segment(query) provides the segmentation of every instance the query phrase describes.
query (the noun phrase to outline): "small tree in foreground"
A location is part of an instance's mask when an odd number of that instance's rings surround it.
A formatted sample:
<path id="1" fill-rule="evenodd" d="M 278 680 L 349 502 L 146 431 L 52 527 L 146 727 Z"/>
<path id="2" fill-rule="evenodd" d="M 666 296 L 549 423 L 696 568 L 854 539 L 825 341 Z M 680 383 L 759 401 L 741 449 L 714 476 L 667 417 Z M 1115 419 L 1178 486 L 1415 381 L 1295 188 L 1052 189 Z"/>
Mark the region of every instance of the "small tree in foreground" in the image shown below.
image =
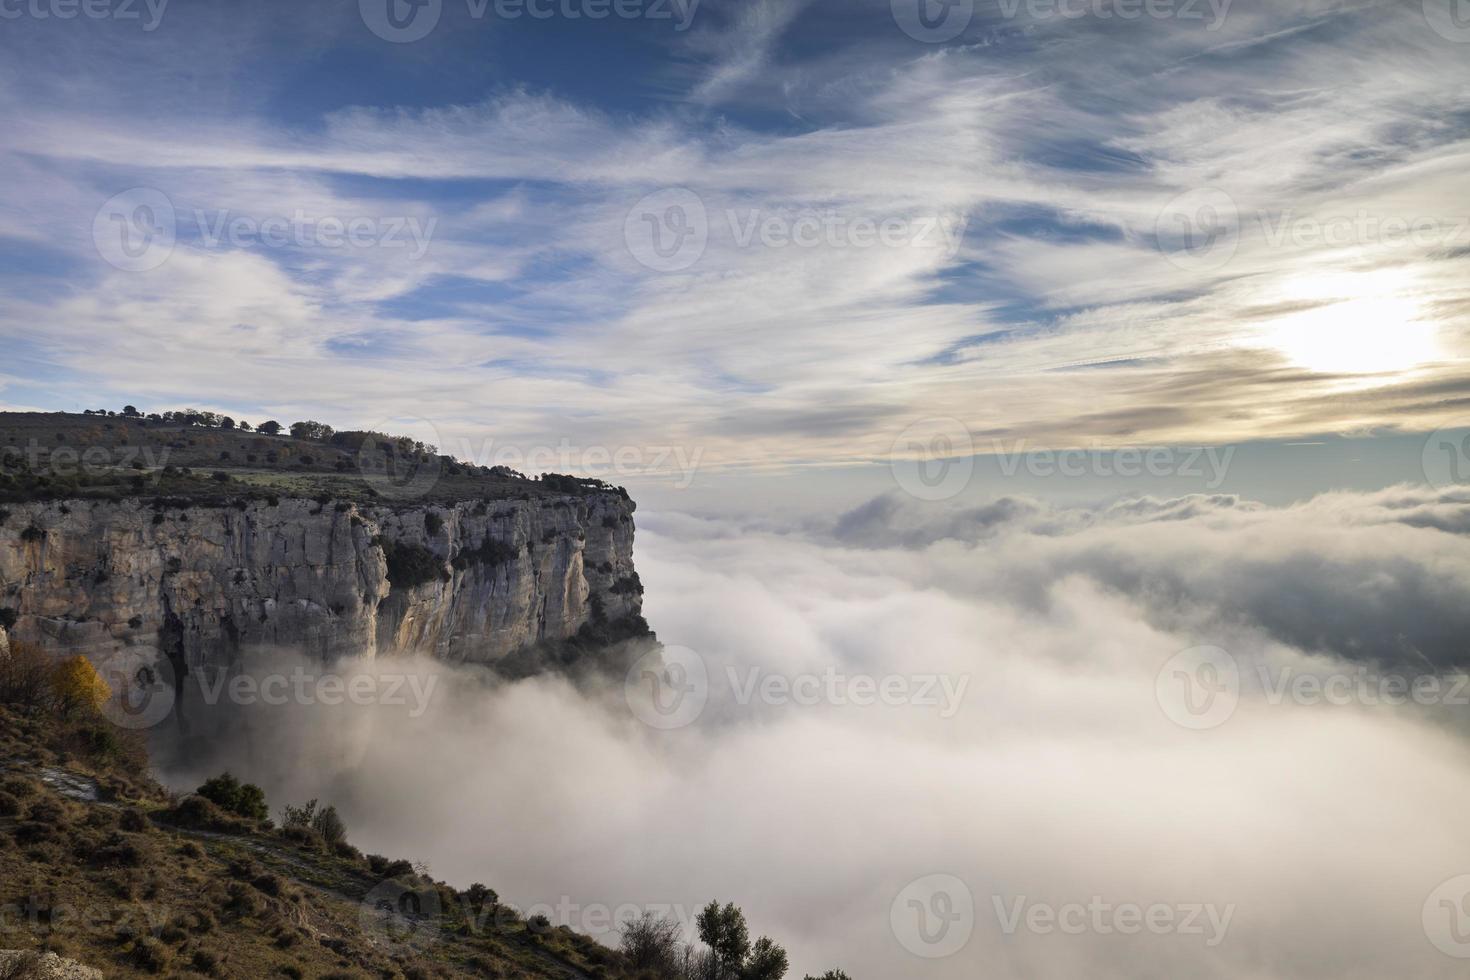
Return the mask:
<path id="1" fill-rule="evenodd" d="M 675 919 L 657 917 L 651 912 L 644 912 L 641 917 L 632 921 L 625 927 L 621 940 L 621 950 L 634 969 L 649 971 L 660 977 L 671 977 L 677 975 L 681 960 L 682 933 Z"/>
<path id="2" fill-rule="evenodd" d="M 254 784 L 242 783 L 228 771 L 207 781 L 196 790 L 198 795 L 207 799 L 228 812 L 248 819 L 262 821 L 268 818 L 269 813 L 264 792 Z"/>
<path id="3" fill-rule="evenodd" d="M 99 711 L 112 695 L 111 687 L 98 673 L 85 656 L 77 655 L 57 664 L 52 674 L 51 685 L 57 711 L 64 716 L 80 712 L 95 713 Z"/>

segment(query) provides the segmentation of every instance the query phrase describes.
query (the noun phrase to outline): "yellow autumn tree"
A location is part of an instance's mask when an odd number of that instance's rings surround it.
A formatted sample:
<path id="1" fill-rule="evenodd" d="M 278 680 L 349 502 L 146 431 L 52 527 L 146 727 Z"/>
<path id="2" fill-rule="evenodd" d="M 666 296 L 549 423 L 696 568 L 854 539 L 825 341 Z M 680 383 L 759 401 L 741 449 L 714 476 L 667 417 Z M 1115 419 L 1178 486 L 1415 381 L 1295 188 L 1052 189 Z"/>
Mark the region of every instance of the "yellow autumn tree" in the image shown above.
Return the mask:
<path id="1" fill-rule="evenodd" d="M 97 712 L 112 695 L 111 687 L 98 673 L 85 656 L 77 655 L 62 662 L 56 666 L 51 681 L 52 690 L 59 712 L 69 714 L 81 710 Z"/>

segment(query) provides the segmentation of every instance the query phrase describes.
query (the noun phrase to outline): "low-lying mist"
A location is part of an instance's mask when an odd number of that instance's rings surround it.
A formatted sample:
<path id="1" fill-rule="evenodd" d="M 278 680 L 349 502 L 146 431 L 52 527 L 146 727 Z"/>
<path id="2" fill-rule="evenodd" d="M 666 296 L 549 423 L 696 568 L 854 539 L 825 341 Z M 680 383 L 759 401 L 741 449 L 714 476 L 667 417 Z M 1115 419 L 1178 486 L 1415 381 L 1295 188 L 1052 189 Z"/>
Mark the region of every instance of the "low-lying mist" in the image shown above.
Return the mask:
<path id="1" fill-rule="evenodd" d="M 688 920 L 712 897 L 742 905 L 752 927 L 788 947 L 794 978 L 842 967 L 857 980 L 907 977 L 1354 978 L 1461 976 L 1470 944 L 1453 878 L 1470 872 L 1470 753 L 1457 674 L 1470 624 L 1470 497 L 1402 489 L 1369 495 L 1332 494 L 1292 508 L 1267 508 L 1222 496 L 1062 510 L 1015 499 L 975 511 L 935 511 L 886 497 L 828 524 L 776 529 L 669 513 L 642 516 L 637 553 L 649 617 L 678 672 L 639 668 L 601 684 L 546 676 L 510 683 L 428 660 L 382 660 L 322 685 L 323 668 L 277 652 L 251 659 L 249 675 L 284 679 L 273 687 L 222 694 L 217 705 L 186 704 L 193 751 L 182 753 L 176 726 L 158 729 L 165 780 L 184 790 L 225 768 L 265 787 L 274 808 L 315 797 L 336 805 L 362 850 L 422 861 L 456 886 L 482 880 L 510 903 L 615 942 L 607 916 L 650 907 Z M 249 728 L 224 750 L 202 751 L 223 724 Z"/>

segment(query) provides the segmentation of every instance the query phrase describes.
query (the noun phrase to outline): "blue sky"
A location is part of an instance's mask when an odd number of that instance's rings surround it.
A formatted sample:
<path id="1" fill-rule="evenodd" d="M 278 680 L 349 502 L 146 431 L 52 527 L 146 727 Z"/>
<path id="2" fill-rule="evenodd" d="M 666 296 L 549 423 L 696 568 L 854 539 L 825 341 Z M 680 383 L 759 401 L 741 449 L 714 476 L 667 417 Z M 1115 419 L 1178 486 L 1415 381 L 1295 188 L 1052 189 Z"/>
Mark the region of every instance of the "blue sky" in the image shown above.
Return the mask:
<path id="1" fill-rule="evenodd" d="M 972 449 L 1250 443 L 1415 432 L 1463 424 L 1470 245 L 1470 32 L 1458 0 L 1388 3 L 1073 0 L 766 2 L 557 0 L 542 18 L 505 16 L 522 7 L 449 0 L 413 6 L 391 0 L 315 3 L 98 2 L 69 19 L 55 0 L 0 3 L 0 326 L 10 355 L 0 365 L 0 406 L 58 409 L 135 404 L 417 429 L 447 447 L 680 448 L 709 475 L 848 471 L 888 458 L 916 423 L 959 433 Z"/>

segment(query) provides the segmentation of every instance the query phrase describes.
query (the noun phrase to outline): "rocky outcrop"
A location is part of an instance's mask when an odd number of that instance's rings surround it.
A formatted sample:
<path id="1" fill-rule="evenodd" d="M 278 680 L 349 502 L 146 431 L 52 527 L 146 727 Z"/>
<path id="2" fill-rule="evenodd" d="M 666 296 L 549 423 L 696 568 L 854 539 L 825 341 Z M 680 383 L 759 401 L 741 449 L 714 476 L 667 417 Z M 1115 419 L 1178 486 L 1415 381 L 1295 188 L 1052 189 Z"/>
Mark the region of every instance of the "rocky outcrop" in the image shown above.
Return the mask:
<path id="1" fill-rule="evenodd" d="M 39 953 L 34 951 L 0 950 L 0 976 L 23 978 L 27 980 L 103 980 L 103 974 L 99 971 L 68 959 L 64 959 L 51 952 Z"/>
<path id="2" fill-rule="evenodd" d="M 541 641 L 570 639 L 588 624 L 640 621 L 641 591 L 632 562 L 633 503 L 611 491 L 393 508 L 297 499 L 204 507 L 183 500 L 61 501 L 10 505 L 0 532 L 0 610 L 12 610 L 11 638 L 38 642 L 58 653 L 159 652 L 184 665 L 232 664 L 251 647 L 280 647 L 326 659 L 417 651 L 456 661 L 492 662 Z"/>

